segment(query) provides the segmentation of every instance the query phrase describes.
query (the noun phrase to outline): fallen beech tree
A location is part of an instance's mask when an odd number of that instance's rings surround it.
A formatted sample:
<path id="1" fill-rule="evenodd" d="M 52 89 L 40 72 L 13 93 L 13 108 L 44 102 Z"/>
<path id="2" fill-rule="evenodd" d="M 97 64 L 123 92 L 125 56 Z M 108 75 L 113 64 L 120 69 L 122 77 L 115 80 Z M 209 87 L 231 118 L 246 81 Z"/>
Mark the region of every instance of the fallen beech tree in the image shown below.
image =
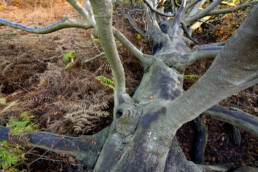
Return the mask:
<path id="1" fill-rule="evenodd" d="M 64 137 L 44 132 L 32 133 L 28 137 L 33 146 L 59 153 L 64 152 L 77 158 L 85 167 L 94 171 L 164 171 L 168 172 L 181 171 L 203 171 L 208 170 L 227 171 L 231 167 L 198 165 L 186 159 L 175 137 L 176 132 L 183 124 L 192 120 L 202 114 L 224 121 L 258 136 L 258 118 L 240 111 L 233 111 L 214 105 L 225 98 L 257 83 L 258 79 L 258 48 L 258 6 L 256 6 L 231 38 L 225 43 L 218 43 L 203 45 L 196 45 L 194 49 L 190 48 L 194 44 L 199 44 L 192 36 L 192 32 L 213 15 L 229 13 L 236 10 L 243 10 L 248 6 L 257 4 L 257 1 L 249 2 L 230 9 L 217 9 L 223 0 L 215 0 L 205 8 L 201 9 L 206 0 L 196 0 L 192 1 L 182 0 L 179 7 L 176 1 L 168 1 L 172 7 L 170 12 L 166 13 L 161 2 L 154 0 L 144 0 L 142 7 L 145 11 L 146 30 L 142 31 L 131 18 L 127 16 L 134 27 L 150 41 L 154 51 L 152 55 L 144 54 L 139 50 L 120 32 L 112 26 L 112 0 L 85 0 L 85 8 L 75 0 L 66 0 L 81 14 L 82 19 L 66 19 L 44 27 L 29 27 L 0 18 L 0 27 L 4 25 L 33 33 L 44 34 L 56 31 L 64 28 L 75 27 L 87 29 L 94 28 L 94 33 L 99 39 L 112 70 L 116 82 L 114 98 L 114 119 L 111 126 L 94 135 L 81 138 L 71 137 Z M 132 98 L 126 92 L 124 70 L 118 54 L 115 42 L 115 37 L 144 65 L 144 76 Z M 185 93 L 183 89 L 183 74 L 187 67 L 196 61 L 204 58 L 216 58 L 207 72 L 189 89 Z M 0 140 L 8 140 L 8 129 L 0 126 Z M 244 169 L 251 169 L 246 167 L 240 167 Z"/>

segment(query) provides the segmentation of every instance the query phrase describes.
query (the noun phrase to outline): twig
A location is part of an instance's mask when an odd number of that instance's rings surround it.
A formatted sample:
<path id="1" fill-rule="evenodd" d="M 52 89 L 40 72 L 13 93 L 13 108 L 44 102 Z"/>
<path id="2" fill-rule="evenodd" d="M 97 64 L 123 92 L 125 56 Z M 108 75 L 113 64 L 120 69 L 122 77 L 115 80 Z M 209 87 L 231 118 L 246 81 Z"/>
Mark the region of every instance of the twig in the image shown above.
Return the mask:
<path id="1" fill-rule="evenodd" d="M 143 0 L 148 7 L 154 12 L 160 15 L 167 17 L 173 17 L 175 16 L 174 12 L 173 15 L 170 11 L 170 13 L 164 13 L 159 10 L 155 9 L 150 3 L 148 0 Z"/>
<path id="2" fill-rule="evenodd" d="M 200 45 L 200 43 L 194 38 L 190 35 L 186 26 L 182 21 L 181 23 L 182 27 L 184 31 L 184 32 L 188 38 L 192 41 L 197 45 Z"/>
<path id="3" fill-rule="evenodd" d="M 87 60 L 82 61 L 82 64 L 85 64 L 95 59 L 105 55 L 105 53 L 103 52 Z"/>
<path id="4" fill-rule="evenodd" d="M 130 23 L 139 34 L 145 38 L 146 38 L 146 33 L 144 33 L 144 31 L 138 27 L 138 26 L 130 15 L 126 14 L 125 10 L 124 9 L 122 4 L 121 3 L 122 12 L 123 16 L 127 19 L 128 19 L 128 20 Z"/>

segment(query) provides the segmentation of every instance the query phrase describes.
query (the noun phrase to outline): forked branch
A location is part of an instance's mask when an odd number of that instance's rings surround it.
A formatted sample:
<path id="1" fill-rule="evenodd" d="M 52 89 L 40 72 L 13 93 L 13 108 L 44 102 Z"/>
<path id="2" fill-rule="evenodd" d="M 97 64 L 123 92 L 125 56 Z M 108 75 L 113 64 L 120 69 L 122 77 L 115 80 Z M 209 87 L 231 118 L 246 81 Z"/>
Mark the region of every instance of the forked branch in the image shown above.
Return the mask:
<path id="1" fill-rule="evenodd" d="M 239 28 L 227 43 L 221 52 L 218 54 L 209 70 L 189 89 L 181 96 L 172 102 L 168 102 L 167 107 L 167 112 L 174 112 L 172 113 L 167 113 L 168 116 L 173 116 L 173 120 L 175 120 L 181 125 L 193 119 L 206 110 L 213 106 L 218 102 L 229 96 L 249 87 L 257 83 L 258 81 L 258 61 L 257 57 L 258 37 L 257 33 L 258 27 L 258 6 L 256 6 L 248 16 Z M 176 121 L 170 121 L 171 125 Z"/>
<path id="2" fill-rule="evenodd" d="M 31 27 L 27 26 L 14 22 L 13 22 L 0 18 L 0 25 L 4 26 L 5 25 L 14 28 L 33 33 L 40 34 L 45 34 L 60 30 L 65 28 L 69 28 L 74 27 L 87 29 L 92 27 L 91 23 L 80 20 L 74 19 L 65 19 L 51 24 L 47 26 L 41 27 Z"/>

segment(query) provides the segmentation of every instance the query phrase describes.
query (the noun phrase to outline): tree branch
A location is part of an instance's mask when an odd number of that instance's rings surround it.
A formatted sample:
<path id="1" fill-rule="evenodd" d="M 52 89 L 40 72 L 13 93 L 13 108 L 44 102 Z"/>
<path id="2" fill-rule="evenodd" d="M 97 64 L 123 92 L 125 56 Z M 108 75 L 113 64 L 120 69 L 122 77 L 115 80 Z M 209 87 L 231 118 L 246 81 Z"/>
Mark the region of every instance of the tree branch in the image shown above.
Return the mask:
<path id="1" fill-rule="evenodd" d="M 186 4 L 186 0 L 183 0 L 181 5 L 173 20 L 172 24 L 169 27 L 168 32 L 172 38 L 174 40 L 178 39 L 182 39 L 181 36 L 181 31 L 182 31 L 180 27 L 181 20 L 185 10 Z"/>
<path id="2" fill-rule="evenodd" d="M 105 55 L 104 51 L 103 53 L 102 51 L 101 53 L 89 59 L 82 61 L 82 64 L 85 64 L 95 59 Z"/>
<path id="3" fill-rule="evenodd" d="M 179 127 L 183 124 L 195 118 L 200 114 L 208 109 L 223 99 L 227 97 L 251 86 L 258 82 L 258 61 L 257 57 L 258 51 L 257 46 L 258 48 L 258 6 L 256 6 L 227 43 L 222 51 L 217 56 L 212 65 L 202 78 L 201 78 L 181 96 L 176 99 L 172 102 L 167 102 L 166 108 L 168 113 L 167 114 L 172 120 L 167 119 L 166 125 L 170 126 L 178 123 Z"/>
<path id="4" fill-rule="evenodd" d="M 205 16 L 206 15 L 217 6 L 219 5 L 222 0 L 216 0 L 214 1 L 207 7 L 205 9 L 200 11 L 196 14 L 192 16 L 189 16 L 186 20 L 186 25 L 190 25 L 191 24 L 197 20 Z"/>
<path id="5" fill-rule="evenodd" d="M 196 39 L 191 36 L 186 26 L 182 21 L 181 23 L 182 27 L 184 31 L 184 32 L 188 38 L 192 41 L 197 45 L 201 45 L 200 44 Z"/>
<path id="6" fill-rule="evenodd" d="M 208 129 L 205 124 L 203 120 L 203 115 L 201 115 L 195 119 L 194 122 L 196 133 L 195 139 L 194 150 L 193 161 L 198 164 L 203 164 L 204 162 L 204 158 L 205 150 L 207 142 L 208 134 Z"/>
<path id="7" fill-rule="evenodd" d="M 109 128 L 107 127 L 98 133 L 88 136 L 78 137 L 60 136 L 62 135 L 53 134 L 45 132 L 35 132 L 27 136 L 31 145 L 31 147 L 40 148 L 57 153 L 61 153 L 66 154 L 73 156 L 79 161 L 80 161 L 90 169 L 92 169 L 94 166 L 98 157 L 98 152 L 100 152 L 107 137 L 109 132 Z M 0 141 L 3 140 L 8 140 L 9 136 L 8 137 L 9 130 L 8 128 L 2 127 L 0 125 Z"/>
<path id="8" fill-rule="evenodd" d="M 204 171 L 216 171 L 225 172 L 229 171 L 233 166 L 234 168 L 234 165 L 229 163 L 229 164 L 214 165 L 197 165 Z"/>
<path id="9" fill-rule="evenodd" d="M 89 15 L 90 20 L 94 28 L 96 27 L 96 21 L 95 21 L 91 6 L 90 2 L 88 1 L 90 0 L 85 0 L 85 5 Z"/>
<path id="10" fill-rule="evenodd" d="M 100 41 L 105 53 L 107 59 L 112 69 L 115 80 L 116 83 L 114 96 L 115 100 L 115 106 L 119 106 L 119 100 L 120 96 L 126 96 L 130 97 L 126 94 L 125 81 L 124 69 L 123 67 L 120 59 L 118 53 L 113 34 L 112 21 L 112 8 L 113 10 L 112 4 L 110 0 L 90 0 L 91 4 L 93 8 L 94 18 L 95 16 L 97 34 L 99 37 Z"/>
<path id="11" fill-rule="evenodd" d="M 186 12 L 193 7 L 200 1 L 202 0 L 195 0 L 189 4 L 187 4 L 185 12 L 186 10 Z M 188 0 L 188 2 L 189 2 L 189 1 Z"/>
<path id="12" fill-rule="evenodd" d="M 208 44 L 204 45 L 199 45 L 197 49 L 193 52 L 192 51 L 189 57 L 188 56 L 188 61 L 186 65 L 186 67 L 187 67 L 194 63 L 195 61 L 203 59 L 211 58 L 215 58 L 218 54 L 223 48 L 225 46 L 220 45 Z"/>
<path id="13" fill-rule="evenodd" d="M 114 35 L 123 45 L 124 46 L 137 58 L 143 63 L 148 64 L 153 60 L 149 58 L 145 58 L 147 57 L 133 45 L 122 33 L 113 27 L 113 31 Z"/>
<path id="14" fill-rule="evenodd" d="M 65 19 L 54 23 L 47 26 L 41 27 L 31 27 L 27 26 L 17 23 L 13 22 L 0 18 L 0 24 L 8 26 L 14 28 L 23 30 L 29 32 L 39 34 L 45 34 L 49 33 L 66 28 L 69 28 L 74 27 L 88 29 L 88 28 L 92 28 L 92 26 L 90 23 L 84 22 L 80 20 L 74 19 Z"/>
<path id="15" fill-rule="evenodd" d="M 133 19 L 128 13 L 127 15 L 122 4 L 121 5 L 122 9 L 123 17 L 125 17 L 130 23 L 139 34 L 145 38 L 146 38 L 146 33 L 144 33 L 144 31 L 138 27 L 138 26 Z"/>
<path id="16" fill-rule="evenodd" d="M 192 35 L 193 31 L 197 30 L 200 26 L 211 18 L 211 16 L 206 16 L 200 19 L 198 19 L 198 21 L 192 24 L 189 28 L 189 34 Z"/>
<path id="17" fill-rule="evenodd" d="M 80 5 L 82 4 L 80 4 L 75 0 L 65 0 L 72 5 L 79 13 L 80 14 L 82 15 L 84 21 L 88 21 L 89 19 L 89 17 L 87 11 Z"/>
<path id="18" fill-rule="evenodd" d="M 210 11 L 207 15 L 213 15 L 224 14 L 238 11 L 239 10 L 244 10 L 248 7 L 254 5 L 256 5 L 258 2 L 258 1 L 252 1 L 254 2 L 249 2 L 245 3 L 233 8 L 229 9 L 214 10 Z"/>
<path id="19" fill-rule="evenodd" d="M 217 106 L 213 106 L 213 107 L 204 112 L 203 114 L 208 115 L 218 120 L 226 122 L 241 129 L 250 133 L 258 137 L 258 117 L 256 117 L 252 115 L 239 110 L 238 111 L 234 111 L 227 109 L 223 107 Z"/>
<path id="20" fill-rule="evenodd" d="M 174 17 L 175 15 L 176 14 L 168 13 L 164 13 L 159 10 L 155 9 L 148 0 L 143 0 L 146 5 L 154 12 L 162 16 L 169 17 Z"/>
<path id="21" fill-rule="evenodd" d="M 186 10 L 186 15 L 185 16 L 187 17 L 192 16 L 196 14 L 200 11 L 201 6 L 207 1 L 205 0 L 200 0 L 196 2 L 195 2 L 191 8 L 186 8 L 187 12 Z"/>

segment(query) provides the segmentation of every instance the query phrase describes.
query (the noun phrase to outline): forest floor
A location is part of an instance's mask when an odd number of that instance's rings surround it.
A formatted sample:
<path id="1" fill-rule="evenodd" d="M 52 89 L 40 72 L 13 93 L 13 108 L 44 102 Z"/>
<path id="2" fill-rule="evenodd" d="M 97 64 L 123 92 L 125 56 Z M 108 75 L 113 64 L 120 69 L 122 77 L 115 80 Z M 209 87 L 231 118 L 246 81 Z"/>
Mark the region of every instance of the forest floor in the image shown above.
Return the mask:
<path id="1" fill-rule="evenodd" d="M 113 98 L 113 89 L 109 86 L 105 87 L 97 80 L 97 76 L 103 76 L 112 81 L 112 75 L 111 70 L 104 56 L 82 65 L 81 61 L 89 59 L 101 53 L 102 49 L 99 42 L 90 38 L 92 30 L 74 29 L 66 29 L 45 35 L 37 35 L 6 27 L 0 27 L 0 98 L 5 98 L 9 102 L 18 102 L 6 109 L 6 105 L 0 104 L 0 122 L 5 126 L 10 116 L 17 116 L 26 111 L 35 116 L 34 121 L 38 124 L 38 130 L 67 135 L 78 136 L 97 132 L 112 122 Z M 258 167 L 258 139 L 241 130 L 241 143 L 237 144 L 234 140 L 227 124 L 210 118 L 205 117 L 205 123 L 209 129 L 207 146 L 205 152 L 205 164 L 222 164 L 232 162 L 238 165 L 243 164 Z M 30 26 L 44 26 L 66 17 L 75 17 L 79 16 L 67 3 L 49 8 L 36 9 L 23 9 L 13 6 L 6 8 L 0 8 L 0 17 Z M 71 171 L 77 164 L 73 157 L 59 155 L 36 149 L 25 155 L 30 159 L 26 161 L 32 171 Z M 139 62 L 117 41 L 119 53 L 125 70 L 127 91 L 132 94 L 139 83 L 143 74 L 143 69 Z M 257 86 L 253 86 L 218 103 L 225 107 L 235 107 L 257 116 Z M 114 11 L 113 25 L 123 33 L 137 47 L 147 54 L 152 53 L 146 40 L 137 38 L 137 34 L 127 21 L 123 19 L 120 9 Z M 193 122 L 189 122 L 181 127 L 177 133 L 178 139 L 188 159 L 191 160 L 196 131 Z M 203 75 L 211 64 L 213 60 L 203 60 L 197 62 L 187 69 L 185 75 Z M 198 78 L 184 80 L 184 88 L 188 89 Z M 64 61 L 63 57 L 69 54 L 70 51 L 75 60 Z M 208 43 L 212 39 L 203 37 L 198 39 L 201 43 Z M 47 169 L 43 170 L 42 163 Z M 68 63 L 73 65 L 67 68 Z"/>

